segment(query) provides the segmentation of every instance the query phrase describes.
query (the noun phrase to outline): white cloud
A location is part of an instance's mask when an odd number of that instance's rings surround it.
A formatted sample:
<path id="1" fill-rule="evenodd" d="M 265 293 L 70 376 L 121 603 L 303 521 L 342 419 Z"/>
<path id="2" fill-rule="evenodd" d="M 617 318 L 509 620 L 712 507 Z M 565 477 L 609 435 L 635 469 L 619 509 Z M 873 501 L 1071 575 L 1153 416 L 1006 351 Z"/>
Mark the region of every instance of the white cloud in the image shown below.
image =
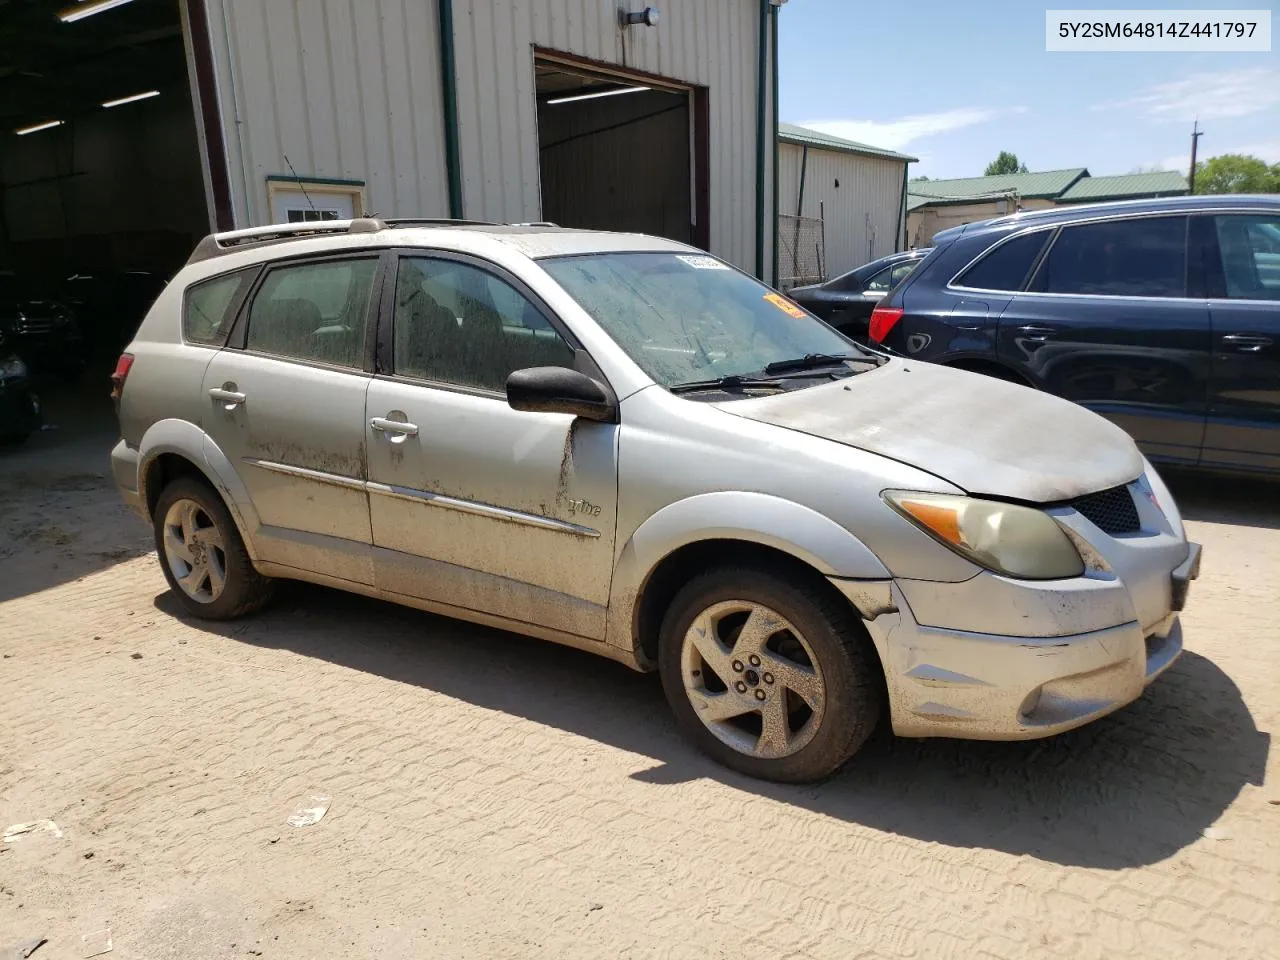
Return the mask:
<path id="1" fill-rule="evenodd" d="M 1127 110 L 1147 119 L 1166 122 L 1191 122 L 1196 119 L 1203 121 L 1248 116 L 1280 106 L 1280 69 L 1261 67 L 1211 73 L 1192 74 L 1181 79 L 1151 86 L 1136 97 L 1095 105 L 1094 110 Z"/>
<path id="2" fill-rule="evenodd" d="M 912 115 L 889 121 L 829 120 L 805 122 L 803 126 L 834 136 L 887 149 L 901 149 L 918 140 L 988 122 L 1008 113 L 1025 113 L 1027 108 L 1019 107 L 1011 110 L 980 108 L 960 108 L 936 113 Z"/>
<path id="3" fill-rule="evenodd" d="M 1240 145 L 1232 144 L 1219 148 L 1208 149 L 1202 140 L 1198 154 L 1198 160 L 1204 160 L 1226 154 L 1241 154 L 1255 156 L 1268 163 L 1280 163 L 1280 140 Z M 1189 147 L 1187 152 L 1165 158 L 1156 164 L 1161 169 L 1181 172 L 1185 177 L 1190 167 Z"/>

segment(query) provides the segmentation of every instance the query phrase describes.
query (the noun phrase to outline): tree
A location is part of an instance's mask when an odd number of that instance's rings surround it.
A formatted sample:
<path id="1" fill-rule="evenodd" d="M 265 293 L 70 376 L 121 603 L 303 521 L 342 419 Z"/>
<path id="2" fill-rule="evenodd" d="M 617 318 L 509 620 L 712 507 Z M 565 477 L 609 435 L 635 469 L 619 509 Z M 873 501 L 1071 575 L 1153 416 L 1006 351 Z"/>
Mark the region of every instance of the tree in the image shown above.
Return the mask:
<path id="1" fill-rule="evenodd" d="M 1237 154 L 1225 154 L 1197 164 L 1195 186 L 1196 194 L 1265 193 L 1280 193 L 1280 164 L 1269 166 L 1262 160 L 1254 156 Z"/>
<path id="2" fill-rule="evenodd" d="M 1025 164 L 1020 163 L 1016 154 L 1008 151 L 1001 151 L 996 159 L 989 164 L 984 171 L 984 175 L 988 176 L 1008 174 L 1025 173 L 1029 172 Z"/>

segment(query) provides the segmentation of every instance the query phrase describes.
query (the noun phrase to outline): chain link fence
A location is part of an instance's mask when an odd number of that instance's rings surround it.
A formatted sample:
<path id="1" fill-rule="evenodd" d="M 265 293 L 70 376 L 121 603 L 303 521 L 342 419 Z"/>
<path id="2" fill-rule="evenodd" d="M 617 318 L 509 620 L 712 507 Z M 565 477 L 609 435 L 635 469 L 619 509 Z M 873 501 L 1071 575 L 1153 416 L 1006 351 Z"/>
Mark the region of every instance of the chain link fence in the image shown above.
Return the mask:
<path id="1" fill-rule="evenodd" d="M 825 263 L 825 224 L 823 219 L 780 214 L 779 219 L 776 282 L 777 288 L 785 291 L 797 286 L 820 282 L 826 278 Z"/>

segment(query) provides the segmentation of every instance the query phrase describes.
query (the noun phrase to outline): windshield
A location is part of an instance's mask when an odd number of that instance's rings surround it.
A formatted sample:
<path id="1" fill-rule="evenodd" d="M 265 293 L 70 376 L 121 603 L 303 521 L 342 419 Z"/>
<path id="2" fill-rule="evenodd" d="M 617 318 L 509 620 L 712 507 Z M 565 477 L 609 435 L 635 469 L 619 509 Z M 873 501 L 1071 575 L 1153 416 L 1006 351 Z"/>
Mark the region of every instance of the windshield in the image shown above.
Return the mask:
<path id="1" fill-rule="evenodd" d="M 666 387 L 722 377 L 761 375 L 769 365 L 814 355 L 872 356 L 780 294 L 710 256 L 668 253 L 608 253 L 540 260 L 540 264 L 652 379 Z"/>

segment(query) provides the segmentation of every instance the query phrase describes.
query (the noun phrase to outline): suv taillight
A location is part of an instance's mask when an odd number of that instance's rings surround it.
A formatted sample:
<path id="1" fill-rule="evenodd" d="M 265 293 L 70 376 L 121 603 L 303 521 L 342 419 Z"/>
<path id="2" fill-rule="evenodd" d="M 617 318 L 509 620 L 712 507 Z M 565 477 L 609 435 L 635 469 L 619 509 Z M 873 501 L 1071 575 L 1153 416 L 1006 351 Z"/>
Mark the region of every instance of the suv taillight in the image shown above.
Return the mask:
<path id="1" fill-rule="evenodd" d="M 112 388 L 110 396 L 114 402 L 118 403 L 122 395 L 126 380 L 134 361 L 133 355 L 124 352 L 120 357 L 111 378 Z"/>
<path id="2" fill-rule="evenodd" d="M 882 343 L 887 336 L 904 314 L 904 309 L 893 307 L 876 307 L 872 312 L 869 323 L 869 335 L 871 340 L 877 343 Z"/>

